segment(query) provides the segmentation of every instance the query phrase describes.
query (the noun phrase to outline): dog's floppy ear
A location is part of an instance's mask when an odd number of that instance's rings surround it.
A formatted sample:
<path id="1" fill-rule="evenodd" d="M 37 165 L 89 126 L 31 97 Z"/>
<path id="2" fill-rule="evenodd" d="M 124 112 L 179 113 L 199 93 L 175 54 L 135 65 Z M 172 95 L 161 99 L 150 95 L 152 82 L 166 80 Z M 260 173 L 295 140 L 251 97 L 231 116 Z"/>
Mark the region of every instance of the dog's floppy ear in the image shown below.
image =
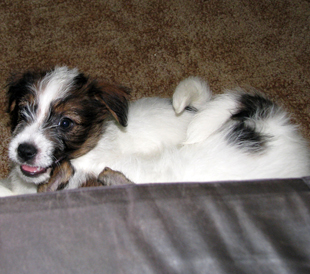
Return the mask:
<path id="1" fill-rule="evenodd" d="M 29 84 L 34 81 L 34 77 L 35 76 L 30 73 L 26 73 L 24 74 L 20 74 L 12 75 L 8 82 L 9 82 L 7 86 L 7 100 L 8 104 L 7 111 L 8 112 L 10 116 L 11 129 L 13 132 L 18 123 L 19 115 L 19 104 L 23 97 L 28 93 L 29 93 Z"/>
<path id="2" fill-rule="evenodd" d="M 101 92 L 98 99 L 103 102 L 103 103 L 107 108 L 115 119 L 123 126 L 127 126 L 128 103 L 128 102 L 130 95 L 130 90 L 127 88 L 122 86 L 118 86 L 106 83 L 100 82 L 98 85 L 101 91 Z"/>
<path id="3" fill-rule="evenodd" d="M 10 121 L 11 131 L 13 131 L 17 125 L 18 121 L 18 105 L 16 95 L 16 94 L 8 91 L 12 90 L 10 86 L 7 93 L 7 100 L 8 104 L 7 109 L 7 113 L 9 113 L 10 117 Z"/>

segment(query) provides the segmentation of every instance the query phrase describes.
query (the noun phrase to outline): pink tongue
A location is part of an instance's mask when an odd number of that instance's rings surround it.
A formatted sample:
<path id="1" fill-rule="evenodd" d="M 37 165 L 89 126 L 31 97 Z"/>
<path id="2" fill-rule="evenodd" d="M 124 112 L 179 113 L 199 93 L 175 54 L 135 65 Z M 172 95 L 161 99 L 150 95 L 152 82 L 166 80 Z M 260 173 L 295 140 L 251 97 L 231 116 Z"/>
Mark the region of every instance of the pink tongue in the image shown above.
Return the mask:
<path id="1" fill-rule="evenodd" d="M 37 173 L 43 171 L 41 170 L 45 170 L 43 169 L 45 168 L 35 167 L 24 165 L 22 165 L 22 169 L 27 172 L 32 173 Z"/>

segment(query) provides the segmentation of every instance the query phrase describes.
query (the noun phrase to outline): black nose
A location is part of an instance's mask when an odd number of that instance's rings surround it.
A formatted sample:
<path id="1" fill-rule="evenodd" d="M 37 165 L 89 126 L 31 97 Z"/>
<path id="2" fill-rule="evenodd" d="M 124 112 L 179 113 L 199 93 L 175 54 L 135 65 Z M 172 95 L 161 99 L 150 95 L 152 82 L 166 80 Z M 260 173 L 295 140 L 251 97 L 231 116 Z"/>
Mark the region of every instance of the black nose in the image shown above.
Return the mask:
<path id="1" fill-rule="evenodd" d="M 36 156 L 37 152 L 37 148 L 33 145 L 28 143 L 24 143 L 19 145 L 17 150 L 19 158 L 24 161 L 27 161 L 32 159 Z"/>

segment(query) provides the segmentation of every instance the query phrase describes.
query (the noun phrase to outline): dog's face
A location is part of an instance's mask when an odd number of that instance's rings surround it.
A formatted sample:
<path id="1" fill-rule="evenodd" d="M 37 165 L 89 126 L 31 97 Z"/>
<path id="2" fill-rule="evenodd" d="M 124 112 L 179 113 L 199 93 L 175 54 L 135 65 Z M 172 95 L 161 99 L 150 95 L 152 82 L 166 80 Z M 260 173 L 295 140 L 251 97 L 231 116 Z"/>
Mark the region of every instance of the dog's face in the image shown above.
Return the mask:
<path id="1" fill-rule="evenodd" d="M 129 91 L 122 87 L 91 81 L 76 69 L 69 69 L 65 67 L 57 67 L 51 71 L 40 73 L 26 73 L 14 80 L 9 86 L 8 92 L 9 106 L 13 136 L 9 148 L 9 157 L 15 164 L 19 166 L 18 170 L 24 181 L 39 184 L 49 179 L 51 169 L 62 160 L 68 160 L 80 157 L 94 148 L 104 131 L 104 123 L 113 116 L 122 126 L 126 126 L 127 116 Z"/>

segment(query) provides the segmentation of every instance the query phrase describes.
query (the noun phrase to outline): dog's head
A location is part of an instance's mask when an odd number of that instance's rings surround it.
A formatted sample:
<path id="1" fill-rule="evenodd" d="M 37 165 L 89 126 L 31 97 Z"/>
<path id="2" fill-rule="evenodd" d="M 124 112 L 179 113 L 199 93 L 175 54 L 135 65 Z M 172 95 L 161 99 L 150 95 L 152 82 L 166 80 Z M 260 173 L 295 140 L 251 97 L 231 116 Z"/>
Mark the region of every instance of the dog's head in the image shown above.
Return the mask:
<path id="1" fill-rule="evenodd" d="M 65 67 L 57 67 L 50 71 L 39 73 L 26 73 L 14 79 L 10 84 L 8 90 L 9 111 L 11 119 L 12 133 L 12 138 L 9 148 L 9 158 L 18 165 L 20 174 L 25 181 L 38 184 L 47 180 L 50 175 L 51 168 L 62 160 L 68 160 L 80 157 L 95 147 L 104 130 L 104 123 L 114 117 L 122 126 L 126 126 L 127 120 L 129 89 L 91 80 L 76 70 Z"/>

